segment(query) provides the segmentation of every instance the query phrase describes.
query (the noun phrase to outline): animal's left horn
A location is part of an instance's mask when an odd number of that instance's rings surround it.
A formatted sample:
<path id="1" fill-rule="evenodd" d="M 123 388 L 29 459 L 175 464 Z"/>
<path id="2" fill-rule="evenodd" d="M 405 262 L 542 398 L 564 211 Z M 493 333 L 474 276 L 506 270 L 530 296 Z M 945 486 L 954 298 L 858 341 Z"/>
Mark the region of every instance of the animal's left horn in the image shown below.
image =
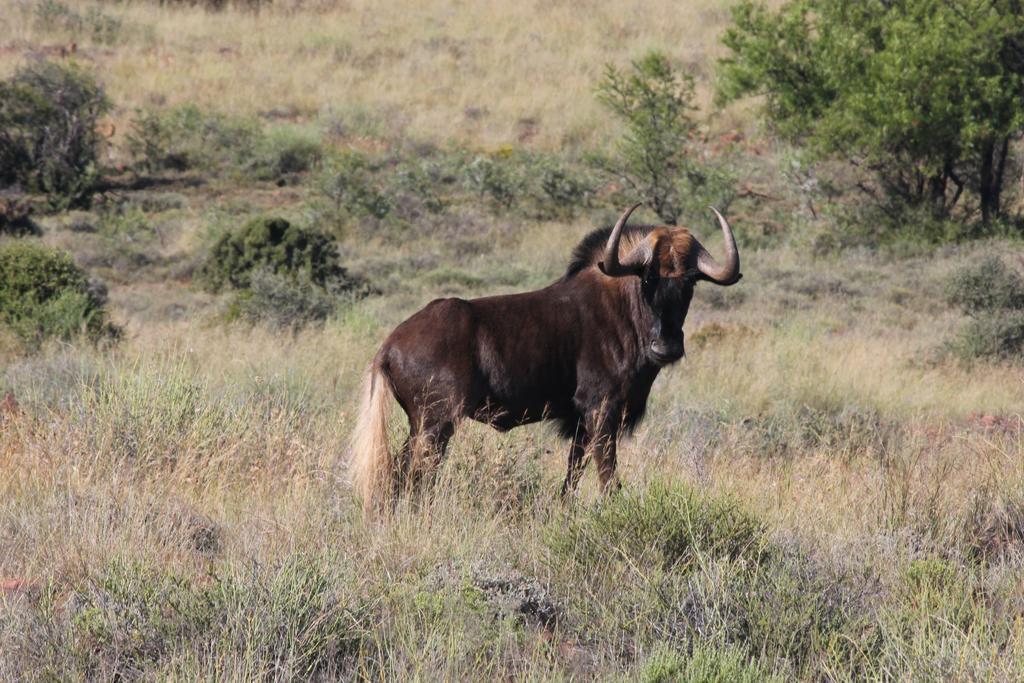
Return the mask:
<path id="1" fill-rule="evenodd" d="M 724 264 L 719 264 L 704 247 L 698 244 L 697 255 L 697 269 L 709 280 L 717 284 L 725 286 L 735 284 L 743 276 L 740 272 L 740 260 L 737 246 L 729 223 L 715 207 L 709 207 L 714 212 L 718 219 L 723 233 L 726 251 Z"/>
<path id="2" fill-rule="evenodd" d="M 597 265 L 603 273 L 612 277 L 635 274 L 639 265 L 643 265 L 645 255 L 639 252 L 637 248 L 633 249 L 624 261 L 620 262 L 619 255 L 619 244 L 622 231 L 633 211 L 642 205 L 638 203 L 624 211 L 610 234 L 604 253 L 604 260 Z"/>

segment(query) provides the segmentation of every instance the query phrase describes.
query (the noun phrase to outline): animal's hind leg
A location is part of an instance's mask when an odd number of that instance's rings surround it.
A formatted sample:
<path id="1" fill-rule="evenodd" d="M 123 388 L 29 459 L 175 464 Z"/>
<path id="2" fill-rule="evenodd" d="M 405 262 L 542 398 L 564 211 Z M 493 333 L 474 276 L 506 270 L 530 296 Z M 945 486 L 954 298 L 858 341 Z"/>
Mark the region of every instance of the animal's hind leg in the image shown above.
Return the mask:
<path id="1" fill-rule="evenodd" d="M 406 438 L 398 455 L 396 476 L 394 482 L 396 495 L 410 486 L 410 477 L 412 473 L 412 442 L 415 437 L 415 431 L 410 427 L 410 433 Z"/>
<path id="2" fill-rule="evenodd" d="M 408 454 L 403 458 L 405 486 L 413 491 L 420 489 L 424 481 L 431 482 L 444 456 L 450 439 L 454 432 L 454 422 L 449 419 L 428 423 L 421 423 L 418 429 L 411 429 L 407 444 Z"/>
<path id="3" fill-rule="evenodd" d="M 581 421 L 574 432 L 569 451 L 567 473 L 561 491 L 561 496 L 564 498 L 575 491 L 586 464 L 585 458 L 589 435 Z"/>

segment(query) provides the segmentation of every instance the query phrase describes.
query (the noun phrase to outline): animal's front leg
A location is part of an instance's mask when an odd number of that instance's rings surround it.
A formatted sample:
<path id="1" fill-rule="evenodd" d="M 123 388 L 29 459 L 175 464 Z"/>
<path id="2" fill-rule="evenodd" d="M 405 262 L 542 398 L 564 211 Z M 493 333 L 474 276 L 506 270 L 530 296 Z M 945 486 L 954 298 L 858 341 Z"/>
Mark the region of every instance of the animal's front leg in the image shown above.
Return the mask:
<path id="1" fill-rule="evenodd" d="M 622 414 L 617 410 L 610 410 L 606 408 L 595 413 L 588 428 L 591 438 L 589 446 L 596 463 L 602 493 L 611 493 L 621 488 L 616 472 L 617 458 L 617 442 L 619 423 L 617 416 Z"/>
<path id="2" fill-rule="evenodd" d="M 585 458 L 589 436 L 583 422 L 580 421 L 574 434 L 569 451 L 567 473 L 561 492 L 563 499 L 575 491 L 586 463 Z"/>
<path id="3" fill-rule="evenodd" d="M 594 456 L 598 470 L 599 479 L 602 493 L 606 494 L 618 491 L 622 487 L 616 471 L 617 459 L 617 450 L 616 437 L 612 435 L 596 439 L 593 448 Z"/>

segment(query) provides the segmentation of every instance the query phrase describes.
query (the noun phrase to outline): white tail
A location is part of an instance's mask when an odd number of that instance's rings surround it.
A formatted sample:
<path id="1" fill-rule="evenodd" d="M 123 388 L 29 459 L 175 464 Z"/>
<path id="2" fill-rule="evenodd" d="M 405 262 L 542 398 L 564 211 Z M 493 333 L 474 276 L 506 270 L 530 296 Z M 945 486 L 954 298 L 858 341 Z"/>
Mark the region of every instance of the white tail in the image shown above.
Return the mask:
<path id="1" fill-rule="evenodd" d="M 351 438 L 349 458 L 349 473 L 355 492 L 362 498 L 364 510 L 370 512 L 393 494 L 396 465 L 388 448 L 387 418 L 392 392 L 390 383 L 375 363 L 369 370 L 364 380 L 360 412 Z"/>

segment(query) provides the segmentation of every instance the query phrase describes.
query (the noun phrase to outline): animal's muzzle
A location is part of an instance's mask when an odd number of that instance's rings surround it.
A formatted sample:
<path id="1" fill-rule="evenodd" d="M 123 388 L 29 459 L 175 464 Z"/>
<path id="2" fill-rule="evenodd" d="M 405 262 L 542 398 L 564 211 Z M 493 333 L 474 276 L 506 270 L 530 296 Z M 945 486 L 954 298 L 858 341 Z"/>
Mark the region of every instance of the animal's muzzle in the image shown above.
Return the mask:
<path id="1" fill-rule="evenodd" d="M 677 361 L 685 356 L 685 351 L 683 341 L 681 340 L 658 340 L 651 343 L 650 354 L 652 359 L 659 365 L 666 365 Z"/>

